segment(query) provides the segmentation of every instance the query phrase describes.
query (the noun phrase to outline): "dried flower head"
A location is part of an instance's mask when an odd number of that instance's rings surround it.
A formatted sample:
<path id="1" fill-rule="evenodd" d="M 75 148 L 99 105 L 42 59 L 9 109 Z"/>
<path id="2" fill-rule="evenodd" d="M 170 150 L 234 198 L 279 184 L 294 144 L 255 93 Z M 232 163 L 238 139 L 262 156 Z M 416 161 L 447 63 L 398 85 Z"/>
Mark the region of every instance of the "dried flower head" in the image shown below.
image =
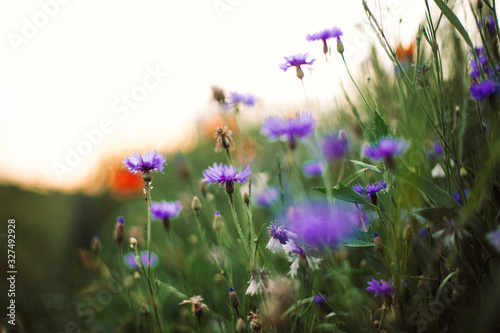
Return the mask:
<path id="1" fill-rule="evenodd" d="M 194 315 L 199 318 L 203 315 L 203 310 L 207 308 L 206 304 L 202 303 L 203 299 L 200 295 L 199 295 L 191 297 L 189 300 L 185 300 L 178 304 L 180 305 L 185 304 L 192 304 L 192 309 L 193 315 Z"/>
<path id="2" fill-rule="evenodd" d="M 232 138 L 232 131 L 226 126 L 222 127 L 220 126 L 215 128 L 214 133 L 214 138 L 216 138 L 216 146 L 215 151 L 218 152 L 223 150 L 224 149 L 229 150 L 227 149 L 234 150 L 235 147 L 234 142 Z"/>

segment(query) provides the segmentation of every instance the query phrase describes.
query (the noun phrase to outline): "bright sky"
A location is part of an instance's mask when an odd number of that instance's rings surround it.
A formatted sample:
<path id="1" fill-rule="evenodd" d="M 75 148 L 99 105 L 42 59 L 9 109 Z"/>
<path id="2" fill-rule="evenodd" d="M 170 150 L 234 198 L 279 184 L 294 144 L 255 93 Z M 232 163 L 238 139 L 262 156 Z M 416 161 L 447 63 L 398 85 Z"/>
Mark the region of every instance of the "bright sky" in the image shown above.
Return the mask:
<path id="1" fill-rule="evenodd" d="M 374 36 L 360 31 L 369 31 L 364 22 L 365 15 L 360 1 L 320 0 L 301 1 L 291 0 L 203 0 L 181 1 L 155 0 L 143 1 L 121 0 L 19 0 L 0 2 L 0 151 L 2 158 L 0 165 L 0 180 L 63 188 L 79 184 L 110 151 L 119 154 L 150 149 L 168 149 L 193 138 L 195 119 L 215 109 L 210 102 L 210 85 L 217 85 L 229 91 L 249 92 L 259 97 L 260 102 L 255 111 L 261 118 L 263 112 L 283 112 L 292 106 L 305 107 L 303 89 L 293 70 L 284 73 L 278 67 L 284 56 L 308 51 L 317 60 L 312 73 L 306 72 L 305 85 L 314 106 L 332 103 L 340 81 L 347 83 L 345 69 L 335 52 L 329 65 L 325 63 L 320 42 L 312 43 L 305 41 L 304 36 L 335 25 L 342 28 L 347 60 L 354 72 L 367 56 L 369 43 L 375 42 Z M 399 18 L 403 17 L 401 38 L 406 42 L 410 41 L 424 12 L 421 0 L 383 1 L 382 14 L 385 29 L 397 36 L 400 30 Z M 74 157 L 71 151 L 84 151 L 87 156 Z M 376 1 L 368 0 L 373 9 Z"/>

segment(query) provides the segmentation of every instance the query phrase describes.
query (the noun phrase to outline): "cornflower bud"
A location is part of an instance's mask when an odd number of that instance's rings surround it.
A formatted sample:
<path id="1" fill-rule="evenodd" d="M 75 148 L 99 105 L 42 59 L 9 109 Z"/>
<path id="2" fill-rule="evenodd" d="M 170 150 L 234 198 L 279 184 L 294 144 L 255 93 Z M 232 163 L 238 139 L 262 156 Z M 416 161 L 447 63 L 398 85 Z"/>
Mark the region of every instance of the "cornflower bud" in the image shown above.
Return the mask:
<path id="1" fill-rule="evenodd" d="M 224 227 L 224 223 L 222 218 L 219 212 L 217 210 L 214 217 L 213 226 L 213 227 L 216 232 L 220 232 L 223 228 Z"/>
<path id="2" fill-rule="evenodd" d="M 121 215 L 118 219 L 115 229 L 115 232 L 114 237 L 117 243 L 121 244 L 123 242 L 125 235 L 124 223 L 124 219 Z"/>
<path id="3" fill-rule="evenodd" d="M 96 256 L 99 256 L 101 252 L 102 248 L 100 240 L 98 236 L 94 236 L 92 239 L 90 247 L 91 252 Z"/>
<path id="4" fill-rule="evenodd" d="M 250 310 L 251 315 L 249 317 L 248 315 L 248 320 L 250 320 L 250 327 L 252 331 L 260 331 L 260 330 L 262 327 L 262 323 L 260 319 L 258 314 L 259 310 L 257 309 L 255 313 L 254 312 Z"/>
<path id="5" fill-rule="evenodd" d="M 238 297 L 236 293 L 232 287 L 230 287 L 229 297 L 231 306 L 235 308 L 237 310 L 239 305 L 239 301 Z"/>
<path id="6" fill-rule="evenodd" d="M 199 212 L 199 211 L 201 208 L 201 203 L 198 197 L 196 196 L 194 196 L 192 202 L 192 207 L 195 212 Z"/>
<path id="7" fill-rule="evenodd" d="M 131 237 L 129 241 L 130 245 L 130 248 L 133 250 L 135 250 L 137 246 L 137 239 L 133 237 Z"/>

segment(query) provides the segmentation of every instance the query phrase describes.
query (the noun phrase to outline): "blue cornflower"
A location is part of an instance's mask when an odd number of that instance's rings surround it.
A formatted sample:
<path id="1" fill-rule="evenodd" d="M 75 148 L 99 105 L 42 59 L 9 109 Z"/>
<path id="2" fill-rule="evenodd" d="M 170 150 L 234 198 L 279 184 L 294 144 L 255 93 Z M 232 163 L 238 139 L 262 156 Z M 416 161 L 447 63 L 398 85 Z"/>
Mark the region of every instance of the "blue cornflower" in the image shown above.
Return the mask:
<path id="1" fill-rule="evenodd" d="M 321 176 L 323 172 L 323 168 L 322 163 L 318 160 L 314 161 L 309 161 L 304 163 L 302 169 L 304 175 L 308 177 L 312 177 Z"/>
<path id="2" fill-rule="evenodd" d="M 499 252 L 500 252 L 500 226 L 494 231 L 492 231 L 486 234 L 486 238 L 493 247 Z"/>
<path id="3" fill-rule="evenodd" d="M 324 247 L 333 247 L 337 246 L 348 239 L 362 224 L 361 216 L 353 205 L 338 203 L 333 207 L 325 200 L 311 202 L 299 203 L 288 208 L 286 212 L 286 220 L 290 231 L 297 235 L 297 239 L 309 246 L 321 248 Z M 363 223 L 369 223 L 370 217 L 362 212 Z"/>
<path id="4" fill-rule="evenodd" d="M 149 150 L 146 154 L 139 155 L 139 153 L 135 153 L 135 155 L 130 154 L 130 156 L 126 157 L 123 162 L 127 168 L 128 167 L 130 172 L 133 173 L 142 172 L 144 181 L 151 181 L 150 171 L 158 171 L 163 173 L 164 165 L 166 161 L 162 154 L 159 154 L 157 150 L 156 150 L 151 154 Z"/>
<path id="5" fill-rule="evenodd" d="M 278 226 L 278 222 L 274 222 L 268 227 L 268 231 L 270 236 L 270 240 L 266 246 L 266 248 L 270 250 L 274 253 L 279 252 L 282 250 L 283 245 L 287 243 L 291 238 L 295 238 L 296 236 L 295 234 L 285 229 L 284 225 Z"/>
<path id="6" fill-rule="evenodd" d="M 316 122 L 310 113 L 303 113 L 294 118 L 290 118 L 284 119 L 278 116 L 270 117 L 265 119 L 262 126 L 261 133 L 270 139 L 275 140 L 279 139 L 283 141 L 287 141 L 293 150 L 296 146 L 296 140 L 306 138 L 312 135 L 314 131 Z"/>
<path id="7" fill-rule="evenodd" d="M 348 142 L 347 137 L 345 130 L 341 129 L 338 133 L 332 133 L 327 135 L 322 138 L 321 143 L 321 150 L 323 154 L 328 161 L 334 161 L 342 158 L 346 155 L 348 146 Z"/>
<path id="8" fill-rule="evenodd" d="M 380 181 L 380 182 L 373 184 L 367 185 L 366 187 L 366 191 L 369 196 L 375 195 L 382 190 L 387 188 L 386 182 L 383 180 Z"/>
<path id="9" fill-rule="evenodd" d="M 309 53 L 304 53 L 306 54 L 298 54 L 292 55 L 288 57 L 283 58 L 287 61 L 279 66 L 284 71 L 291 67 L 296 67 L 296 73 L 298 78 L 302 80 L 304 76 L 304 72 L 301 68 L 302 65 L 312 65 L 315 61 L 316 59 L 307 60 L 309 57 Z"/>
<path id="10" fill-rule="evenodd" d="M 326 295 L 317 295 L 313 298 L 313 302 L 318 306 L 322 306 L 326 304 L 324 300 L 325 298 L 326 300 Z"/>
<path id="11" fill-rule="evenodd" d="M 280 198 L 280 193 L 278 188 L 272 187 L 273 188 L 262 189 L 258 191 L 255 195 L 255 200 L 258 206 L 262 206 L 267 207 L 271 205 L 275 202 Z"/>
<path id="12" fill-rule="evenodd" d="M 393 159 L 395 155 L 401 154 L 405 152 L 408 147 L 404 141 L 400 139 L 382 138 L 375 147 L 369 145 L 365 145 L 362 150 L 362 155 L 369 157 L 371 160 L 376 161 L 383 159 L 392 167 Z"/>
<path id="13" fill-rule="evenodd" d="M 355 184 L 357 185 L 353 185 L 352 188 L 355 192 L 361 195 L 363 195 L 365 193 L 365 189 L 363 185 L 359 184 Z"/>
<path id="14" fill-rule="evenodd" d="M 473 58 L 469 63 L 470 68 L 471 66 L 471 71 L 470 76 L 473 78 L 478 78 L 480 75 L 480 71 L 477 60 L 479 60 L 479 63 L 483 69 L 483 71 L 485 71 L 485 67 L 487 60 L 484 47 L 479 47 L 475 49 L 477 55 L 476 59 L 471 51 L 471 55 L 474 57 Z"/>
<path id="15" fill-rule="evenodd" d="M 323 44 L 323 50 L 324 54 L 327 54 L 328 50 L 327 40 L 332 38 L 336 38 L 338 42 L 340 41 L 340 37 L 341 35 L 342 37 L 343 33 L 338 27 L 334 26 L 333 28 L 329 29 L 325 29 L 316 33 L 306 35 L 306 40 L 308 41 L 312 41 L 321 40 Z"/>
<path id="16" fill-rule="evenodd" d="M 132 269 L 137 269 L 138 267 L 137 261 L 140 259 L 143 265 L 148 266 L 148 261 L 149 263 L 150 262 L 152 267 L 156 267 L 158 264 L 158 257 L 153 251 L 151 254 L 151 260 L 149 261 L 148 258 L 149 254 L 147 250 L 145 250 L 140 253 L 140 257 L 135 258 L 133 254 L 129 253 L 124 255 L 124 261 L 127 267 L 131 268 Z"/>
<path id="17" fill-rule="evenodd" d="M 169 231 L 170 223 L 170 219 L 177 217 L 182 209 L 181 203 L 180 201 L 168 202 L 164 200 L 161 202 L 153 202 L 151 206 L 152 218 L 155 219 L 162 220 L 165 228 Z"/>
<path id="18" fill-rule="evenodd" d="M 242 183 L 246 181 L 251 173 L 251 170 L 248 164 L 245 170 L 238 172 L 236 167 L 235 169 L 231 164 L 230 166 L 214 163 L 213 166 L 203 171 L 204 179 L 202 180 L 203 182 L 216 183 L 220 185 L 220 186 L 225 185 L 226 191 L 230 196 L 234 191 L 234 182 Z"/>
<path id="19" fill-rule="evenodd" d="M 461 203 L 461 200 L 459 195 L 457 191 L 452 194 L 452 195 L 455 199 L 457 202 Z M 468 190 L 464 190 L 464 195 L 467 199 L 469 197 L 469 193 Z"/>
<path id="20" fill-rule="evenodd" d="M 384 296 L 391 296 L 394 292 L 394 290 L 392 286 L 388 283 L 381 279 L 380 282 L 375 280 L 373 277 L 371 282 L 367 282 L 369 286 L 365 289 L 371 292 L 375 293 L 375 296 L 379 295 Z"/>
<path id="21" fill-rule="evenodd" d="M 250 94 L 244 94 L 236 92 L 230 92 L 229 97 L 229 103 L 236 106 L 243 104 L 243 105 L 251 107 L 255 105 L 257 99 L 254 95 Z"/>
<path id="22" fill-rule="evenodd" d="M 495 93 L 496 89 L 496 86 L 494 82 L 489 79 L 486 79 L 479 83 L 478 82 L 474 80 L 472 85 L 470 86 L 469 90 L 472 96 L 475 100 L 481 100 L 486 98 L 490 96 Z"/>

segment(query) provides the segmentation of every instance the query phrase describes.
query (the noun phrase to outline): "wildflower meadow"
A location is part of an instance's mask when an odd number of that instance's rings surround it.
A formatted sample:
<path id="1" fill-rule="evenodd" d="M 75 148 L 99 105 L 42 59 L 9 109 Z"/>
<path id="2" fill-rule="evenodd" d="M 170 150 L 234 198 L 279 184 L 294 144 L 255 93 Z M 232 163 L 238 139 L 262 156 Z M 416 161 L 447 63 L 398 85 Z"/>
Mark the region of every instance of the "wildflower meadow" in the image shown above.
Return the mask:
<path id="1" fill-rule="evenodd" d="M 112 210 L 113 218 L 102 221 L 96 235 L 86 235 L 85 244 L 72 252 L 80 273 L 60 273 L 78 281 L 78 289 L 43 294 L 43 307 L 60 327 L 57 332 L 414 332 L 500 332 L 500 35 L 495 0 L 464 1 L 424 0 L 425 17 L 409 47 L 389 37 L 380 16 L 366 0 L 359 3 L 366 23 L 372 29 L 372 50 L 363 68 L 351 67 L 342 27 L 335 24 L 303 36 L 309 46 L 300 53 L 288 54 L 275 67 L 302 88 L 305 109 L 269 114 L 256 127 L 248 126 L 241 119 L 259 105 L 259 97 L 247 92 L 236 92 L 227 87 L 210 87 L 220 122 L 208 129 L 211 134 L 186 154 L 166 154 L 156 147 L 123 155 L 119 161 L 117 179 L 94 207 Z M 316 73 L 315 65 L 341 63 L 348 75 L 337 102 L 320 111 L 311 100 L 307 77 Z M 19 304 L 16 332 L 32 332 L 40 326 L 30 320 L 29 309 Z M 125 194 L 116 202 L 109 198 L 122 190 Z M 50 260 L 41 264 L 44 270 L 51 270 Z M 465 10 L 469 21 L 459 18 Z M 11 326 L 5 321 L 3 332 Z"/>

